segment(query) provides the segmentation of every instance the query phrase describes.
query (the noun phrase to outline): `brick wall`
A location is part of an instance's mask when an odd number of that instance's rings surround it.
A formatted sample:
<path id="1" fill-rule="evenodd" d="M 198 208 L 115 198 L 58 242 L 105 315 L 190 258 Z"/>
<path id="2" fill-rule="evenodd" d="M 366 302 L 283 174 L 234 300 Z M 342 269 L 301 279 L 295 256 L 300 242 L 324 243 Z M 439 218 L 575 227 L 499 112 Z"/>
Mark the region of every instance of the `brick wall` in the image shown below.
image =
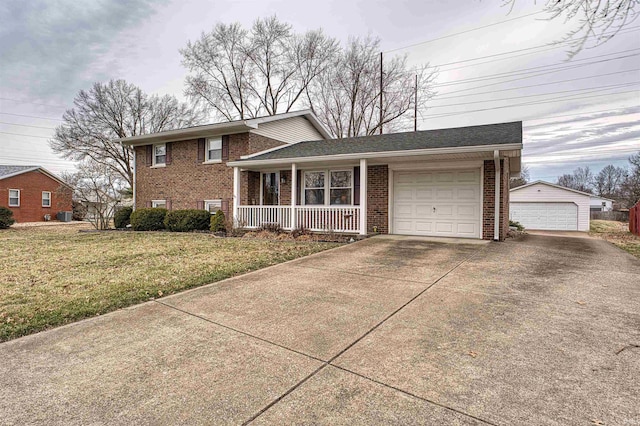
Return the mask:
<path id="1" fill-rule="evenodd" d="M 153 168 L 146 164 L 145 146 L 136 147 L 136 207 L 144 207 L 153 200 L 168 200 L 171 210 L 197 208 L 199 201 L 218 199 L 228 201 L 230 210 L 233 203 L 233 168 L 227 166 L 225 162 L 213 164 L 204 164 L 198 160 L 198 139 L 171 142 L 172 162 L 164 167 Z M 234 161 L 243 156 L 281 145 L 283 142 L 252 133 L 229 134 L 229 161 Z M 241 203 L 246 204 L 255 198 L 259 202 L 259 173 L 241 172 Z"/>
<path id="2" fill-rule="evenodd" d="M 67 187 L 62 185 L 54 179 L 39 171 L 32 171 L 1 180 L 0 181 L 0 206 L 8 207 L 13 213 L 14 219 L 18 222 L 33 222 L 44 221 L 44 215 L 47 214 L 51 215 L 51 219 L 55 220 L 58 212 L 63 211 L 72 211 L 72 191 Z M 20 207 L 9 207 L 9 189 L 16 189 L 20 190 Z M 42 207 L 42 191 L 51 192 L 51 207 Z"/>
<path id="3" fill-rule="evenodd" d="M 377 166 L 369 166 L 367 173 L 367 232 L 372 234 L 374 227 L 377 227 L 377 233 L 388 234 L 388 200 L 389 194 L 388 189 L 389 185 L 388 180 L 388 169 L 387 165 L 379 165 Z"/>
<path id="4" fill-rule="evenodd" d="M 483 189 L 483 204 L 484 208 L 483 213 L 483 239 L 492 240 L 494 236 L 495 202 L 495 180 L 496 176 L 495 169 L 495 165 L 493 160 L 486 160 L 484 164 Z M 501 167 L 500 186 L 500 216 L 499 220 L 502 225 L 499 230 L 499 238 L 502 242 L 506 237 L 508 231 L 509 205 L 509 193 L 508 189 L 509 173 L 509 166 L 508 161 L 500 160 Z"/>

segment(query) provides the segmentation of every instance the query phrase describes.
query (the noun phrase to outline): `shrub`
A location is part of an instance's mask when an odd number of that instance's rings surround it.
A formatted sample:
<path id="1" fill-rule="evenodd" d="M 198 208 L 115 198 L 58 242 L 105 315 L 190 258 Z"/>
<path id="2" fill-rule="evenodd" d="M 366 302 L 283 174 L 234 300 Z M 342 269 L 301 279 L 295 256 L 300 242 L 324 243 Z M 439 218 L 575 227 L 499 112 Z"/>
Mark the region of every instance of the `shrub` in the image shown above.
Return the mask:
<path id="1" fill-rule="evenodd" d="M 167 214 L 167 210 L 163 208 L 142 208 L 134 211 L 129 218 L 133 229 L 137 231 L 151 231 L 164 229 L 164 219 Z"/>
<path id="2" fill-rule="evenodd" d="M 13 218 L 13 211 L 5 207 L 0 206 L 0 229 L 6 229 L 10 227 L 11 225 L 15 223 L 15 221 Z"/>
<path id="3" fill-rule="evenodd" d="M 208 230 L 210 225 L 210 214 L 207 210 L 189 209 L 184 210 L 177 210 L 168 212 L 164 220 L 164 224 L 167 229 L 174 232 L 188 232 L 198 230 Z"/>
<path id="4" fill-rule="evenodd" d="M 211 216 L 210 221 L 210 230 L 213 232 L 223 232 L 227 231 L 226 219 L 224 214 L 222 210 L 218 210 L 215 214 Z"/>
<path id="5" fill-rule="evenodd" d="M 86 218 L 87 214 L 87 206 L 77 201 L 72 201 L 72 220 L 77 221 L 82 221 Z"/>
<path id="6" fill-rule="evenodd" d="M 284 232 L 280 224 L 278 223 L 264 223 L 259 227 L 258 231 L 265 231 L 277 234 Z"/>
<path id="7" fill-rule="evenodd" d="M 509 226 L 514 227 L 516 227 L 518 231 L 522 231 L 525 229 L 523 225 L 516 221 L 509 220 Z"/>
<path id="8" fill-rule="evenodd" d="M 114 216 L 114 223 L 115 227 L 119 229 L 124 228 L 130 224 L 130 218 L 133 211 L 133 207 L 123 207 L 116 212 Z"/>

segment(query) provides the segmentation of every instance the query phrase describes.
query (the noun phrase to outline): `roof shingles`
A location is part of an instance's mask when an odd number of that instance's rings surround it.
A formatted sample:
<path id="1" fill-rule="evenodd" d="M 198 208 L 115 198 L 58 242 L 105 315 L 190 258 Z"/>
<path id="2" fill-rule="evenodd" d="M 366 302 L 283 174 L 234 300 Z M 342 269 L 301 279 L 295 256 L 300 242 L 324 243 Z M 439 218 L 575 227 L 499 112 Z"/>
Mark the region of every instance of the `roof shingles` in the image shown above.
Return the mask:
<path id="1" fill-rule="evenodd" d="M 23 165 L 0 165 L 0 179 L 7 177 L 27 170 L 40 168 L 36 166 L 31 165 L 27 166 Z"/>

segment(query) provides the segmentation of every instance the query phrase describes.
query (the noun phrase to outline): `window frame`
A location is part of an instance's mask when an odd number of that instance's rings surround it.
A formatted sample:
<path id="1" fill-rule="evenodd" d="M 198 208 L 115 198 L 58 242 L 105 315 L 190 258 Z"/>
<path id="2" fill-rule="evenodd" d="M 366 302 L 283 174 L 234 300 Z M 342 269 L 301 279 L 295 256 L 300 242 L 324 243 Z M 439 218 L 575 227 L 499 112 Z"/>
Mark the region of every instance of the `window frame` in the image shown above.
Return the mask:
<path id="1" fill-rule="evenodd" d="M 165 143 L 162 143 L 158 144 L 153 144 L 152 147 L 153 152 L 152 159 L 152 166 L 155 167 L 165 167 L 166 165 L 167 148 L 167 144 Z M 158 156 L 156 153 L 156 148 L 161 146 L 164 147 L 164 153 L 165 161 L 161 163 L 157 162 L 157 158 Z"/>
<path id="2" fill-rule="evenodd" d="M 47 208 L 51 208 L 52 200 L 52 195 L 51 191 L 42 191 L 42 207 Z M 48 194 L 47 202 L 48 200 L 48 205 L 44 205 L 45 199 L 44 195 L 47 194 Z"/>
<path id="3" fill-rule="evenodd" d="M 167 208 L 167 201 L 165 200 L 151 200 L 151 208 Z"/>
<path id="4" fill-rule="evenodd" d="M 209 206 L 212 205 L 216 205 L 217 208 L 218 206 L 218 210 L 222 210 L 222 199 L 213 199 L 209 200 L 204 200 L 204 210 L 209 212 L 212 216 L 213 215 L 217 212 L 211 212 Z"/>
<path id="5" fill-rule="evenodd" d="M 302 174 L 302 190 L 301 203 L 302 205 L 317 206 L 324 206 L 328 207 L 335 206 L 348 206 L 350 207 L 355 206 L 354 201 L 354 172 L 353 168 L 339 168 L 337 169 L 322 169 L 304 170 Z M 331 198 L 330 194 L 332 189 L 350 189 L 351 204 L 331 204 Z M 350 187 L 331 187 L 331 172 L 348 172 L 350 175 Z M 306 204 L 306 189 L 324 189 L 324 204 Z M 325 177 L 324 182 L 324 188 L 317 187 L 307 188 L 306 183 L 306 173 L 318 173 L 320 172 L 324 173 Z"/>
<path id="6" fill-rule="evenodd" d="M 222 163 L 222 155 L 223 141 L 221 136 L 216 137 L 209 137 L 205 139 L 205 159 L 204 163 L 210 164 L 215 163 Z M 210 147 L 210 143 L 214 141 L 219 142 L 219 149 L 211 150 Z M 219 152 L 219 158 L 213 158 L 215 159 L 210 158 L 211 151 L 215 151 Z"/>
<path id="7" fill-rule="evenodd" d="M 20 207 L 21 194 L 21 190 L 19 189 L 9 189 L 8 192 L 8 206 L 11 207 Z M 17 204 L 12 204 L 11 201 L 12 198 L 17 198 Z M 12 190 L 13 191 L 17 192 L 17 197 L 12 197 L 11 194 Z"/>

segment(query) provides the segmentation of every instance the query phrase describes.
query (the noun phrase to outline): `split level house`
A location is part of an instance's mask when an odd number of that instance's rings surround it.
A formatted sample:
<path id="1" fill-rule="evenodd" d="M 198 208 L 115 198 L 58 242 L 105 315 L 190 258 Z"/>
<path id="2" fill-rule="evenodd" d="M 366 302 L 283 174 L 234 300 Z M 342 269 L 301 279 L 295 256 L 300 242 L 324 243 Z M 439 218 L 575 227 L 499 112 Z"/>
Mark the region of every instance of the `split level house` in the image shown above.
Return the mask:
<path id="1" fill-rule="evenodd" d="M 56 219 L 59 212 L 66 212 L 70 216 L 72 209 L 72 188 L 66 183 L 54 174 L 39 166 L 9 165 L 0 165 L 0 205 L 10 209 L 16 222 L 35 222 Z"/>
<path id="2" fill-rule="evenodd" d="M 522 123 L 518 122 L 335 139 L 309 110 L 266 117 L 214 124 L 124 138 L 119 141 L 135 150 L 134 207 L 164 207 L 170 210 L 191 208 L 204 209 L 214 212 L 220 209 L 239 227 L 253 229 L 276 223 L 288 230 L 304 228 L 316 232 L 338 232 L 360 234 L 379 233 L 503 240 L 508 232 L 509 204 L 509 178 L 521 173 Z"/>

